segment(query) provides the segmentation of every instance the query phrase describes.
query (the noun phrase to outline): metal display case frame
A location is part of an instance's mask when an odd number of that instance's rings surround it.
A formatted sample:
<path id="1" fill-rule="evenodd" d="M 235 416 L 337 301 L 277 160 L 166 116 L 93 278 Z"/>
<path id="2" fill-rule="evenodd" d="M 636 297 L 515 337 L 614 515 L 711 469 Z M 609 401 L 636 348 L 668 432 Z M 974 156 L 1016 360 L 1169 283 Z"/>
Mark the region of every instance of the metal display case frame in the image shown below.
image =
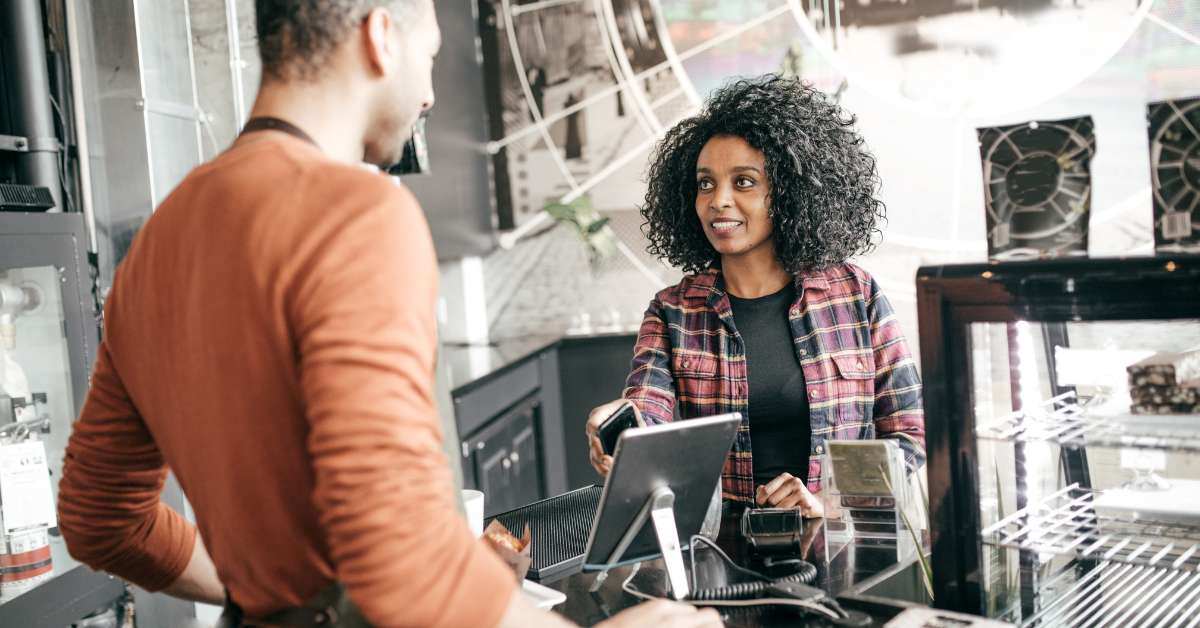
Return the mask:
<path id="1" fill-rule="evenodd" d="M 1018 550 L 1022 568 L 1042 552 L 1072 557 L 1083 565 L 1082 576 L 1098 580 L 1134 575 L 1119 571 L 1129 566 L 1145 572 L 1142 584 L 1187 578 L 1187 587 L 1199 585 L 1200 548 L 1187 548 L 1195 532 L 1156 528 L 1165 539 L 1158 545 L 1143 540 L 1147 521 L 1104 521 L 1112 536 L 1101 539 L 1096 511 L 1092 508 L 1086 446 L 1177 447 L 1189 443 L 1171 432 L 1116 429 L 1112 423 L 1081 413 L 1072 388 L 1049 381 L 1053 397 L 1044 407 L 1025 409 L 1024 416 L 1049 418 L 1015 425 L 1001 420 L 978 426 L 973 404 L 970 333 L 972 323 L 1041 322 L 1045 347 L 1068 346 L 1067 323 L 1087 321 L 1164 321 L 1174 319 L 1200 319 L 1200 256 L 1180 255 L 1137 258 L 1071 259 L 923 267 L 917 277 L 920 344 L 927 429 L 929 494 L 935 606 L 945 609 L 986 615 L 988 590 L 984 577 L 984 544 Z M 1014 444 L 1017 486 L 1025 481 L 1021 447 L 1031 439 L 1061 445 L 1064 488 L 1036 503 L 1018 503 L 1018 512 L 985 527 L 981 525 L 978 441 L 985 437 Z M 1046 526 L 1062 525 L 1050 544 L 1044 534 L 1032 536 L 1023 525 L 1031 520 Z M 1022 617 L 1029 617 L 1028 582 L 1022 580 Z M 1054 375 L 1053 350 L 1046 350 L 1047 371 Z M 1068 595 L 1088 592 L 1086 585 L 1077 584 Z"/>

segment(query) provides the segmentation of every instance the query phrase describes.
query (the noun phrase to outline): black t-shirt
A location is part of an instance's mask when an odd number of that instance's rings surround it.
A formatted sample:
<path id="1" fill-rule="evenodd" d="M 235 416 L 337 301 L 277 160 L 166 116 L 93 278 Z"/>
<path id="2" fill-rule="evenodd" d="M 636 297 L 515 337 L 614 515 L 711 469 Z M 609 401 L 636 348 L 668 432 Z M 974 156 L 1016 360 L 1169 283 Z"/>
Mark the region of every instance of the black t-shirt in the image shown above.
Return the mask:
<path id="1" fill-rule="evenodd" d="M 810 414 L 804 377 L 795 349 L 787 312 L 797 296 L 794 284 L 790 284 L 775 294 L 753 299 L 744 299 L 729 295 L 735 325 L 744 343 L 749 383 L 749 423 L 756 486 L 766 484 L 785 471 L 806 482 L 811 440 Z"/>

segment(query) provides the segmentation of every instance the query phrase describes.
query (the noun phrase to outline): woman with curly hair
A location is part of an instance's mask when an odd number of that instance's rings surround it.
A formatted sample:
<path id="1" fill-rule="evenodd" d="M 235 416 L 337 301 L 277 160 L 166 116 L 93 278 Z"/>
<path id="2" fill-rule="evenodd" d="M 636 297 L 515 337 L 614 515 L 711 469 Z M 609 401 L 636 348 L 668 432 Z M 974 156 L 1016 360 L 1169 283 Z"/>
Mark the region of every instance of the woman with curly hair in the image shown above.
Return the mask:
<path id="1" fill-rule="evenodd" d="M 628 400 L 649 425 L 736 411 L 744 418 L 722 473 L 722 496 L 727 500 L 762 506 L 801 508 L 806 517 L 822 516 L 819 460 L 828 439 L 898 438 L 911 471 L 923 463 L 924 422 L 919 376 L 892 309 L 871 275 L 846 260 L 872 249 L 884 212 L 875 160 L 854 128 L 854 119 L 827 96 L 798 80 L 771 75 L 734 82 L 715 92 L 700 115 L 679 122 L 658 145 L 651 161 L 643 213 L 650 251 L 689 273 L 681 282 L 656 294 L 642 322 L 623 398 L 592 410 L 588 424 L 591 463 L 605 476 L 613 464 L 594 435 L 600 422 Z"/>

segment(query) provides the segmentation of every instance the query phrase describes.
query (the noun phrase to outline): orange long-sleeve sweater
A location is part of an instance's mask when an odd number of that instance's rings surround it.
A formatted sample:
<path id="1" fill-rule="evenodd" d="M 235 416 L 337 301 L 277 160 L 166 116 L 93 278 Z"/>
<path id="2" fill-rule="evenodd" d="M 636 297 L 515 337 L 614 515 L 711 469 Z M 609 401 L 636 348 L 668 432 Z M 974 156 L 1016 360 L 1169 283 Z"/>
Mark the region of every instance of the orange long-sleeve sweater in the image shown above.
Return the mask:
<path id="1" fill-rule="evenodd" d="M 274 131 L 247 135 L 234 148 L 192 172 L 147 221 L 122 263 L 106 305 L 105 340 L 99 350 L 89 394 L 68 445 L 59 495 L 59 524 L 72 555 L 95 569 L 111 572 L 151 590 L 163 589 L 180 575 L 192 551 L 196 530 L 159 499 L 168 468 L 175 473 L 196 513 L 199 531 L 232 598 L 252 617 L 302 603 L 336 579 L 343 583 L 368 620 L 379 626 L 488 626 L 498 622 L 515 587 L 511 575 L 489 549 L 473 539 L 456 506 L 432 393 L 437 265 L 427 224 L 412 194 L 385 176 L 330 160 L 309 144 Z"/>

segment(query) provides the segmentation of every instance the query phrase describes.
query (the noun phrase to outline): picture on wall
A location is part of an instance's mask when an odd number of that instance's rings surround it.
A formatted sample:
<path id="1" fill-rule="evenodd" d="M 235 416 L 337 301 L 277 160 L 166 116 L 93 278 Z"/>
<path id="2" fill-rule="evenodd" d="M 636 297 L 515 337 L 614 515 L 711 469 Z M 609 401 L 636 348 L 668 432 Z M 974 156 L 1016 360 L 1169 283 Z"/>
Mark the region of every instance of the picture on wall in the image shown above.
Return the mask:
<path id="1" fill-rule="evenodd" d="M 479 0 L 480 30 L 482 45 L 498 228 L 514 229 L 566 195 L 587 186 L 630 153 L 649 148 L 647 143 L 670 117 L 667 112 L 672 102 L 680 101 L 680 84 L 666 60 L 661 30 L 649 0 L 583 0 L 567 3 L 496 0 Z"/>
<path id="2" fill-rule="evenodd" d="M 807 37 L 825 49 L 853 85 L 901 106 L 912 106 L 941 115 L 965 114 L 985 120 L 1032 108 L 1082 80 L 1122 46 L 1152 0 L 854 0 L 840 3 L 826 0 L 792 0 L 787 4 L 803 9 L 802 25 Z"/>
<path id="3" fill-rule="evenodd" d="M 1012 125 L 977 129 L 982 160 L 989 259 L 1002 259 L 1086 255 L 1088 243 L 1088 222 L 1091 206 L 1091 160 L 1097 149 L 1091 116 L 1052 121 L 1033 121 Z"/>
<path id="4" fill-rule="evenodd" d="M 1164 252 L 1200 252 L 1200 97 L 1151 103 L 1148 107 L 1150 153 L 1155 249 Z"/>

